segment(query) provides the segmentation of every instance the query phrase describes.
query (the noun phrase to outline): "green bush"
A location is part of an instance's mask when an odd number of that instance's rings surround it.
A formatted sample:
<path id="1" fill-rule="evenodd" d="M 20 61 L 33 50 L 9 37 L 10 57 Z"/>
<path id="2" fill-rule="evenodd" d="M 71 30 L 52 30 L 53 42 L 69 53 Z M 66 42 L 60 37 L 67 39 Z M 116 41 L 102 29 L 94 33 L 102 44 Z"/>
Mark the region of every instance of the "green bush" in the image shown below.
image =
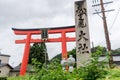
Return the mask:
<path id="1" fill-rule="evenodd" d="M 0 80 L 7 80 L 7 77 L 0 77 Z"/>
<path id="2" fill-rule="evenodd" d="M 35 60 L 33 60 L 33 62 L 35 65 L 36 74 L 35 72 L 34 75 L 27 75 L 23 77 L 11 78 L 11 79 L 9 78 L 8 80 L 95 80 L 99 79 L 101 80 L 105 78 L 108 73 L 109 72 L 104 69 L 106 69 L 104 63 L 105 62 L 99 62 L 99 58 L 102 53 L 101 50 L 102 50 L 101 47 L 97 47 L 100 49 L 97 49 L 95 53 L 92 53 L 91 57 L 92 55 L 91 61 L 90 63 L 85 65 L 84 67 L 80 67 L 79 69 L 74 69 L 74 71 L 72 73 L 68 72 L 62 70 L 62 66 L 61 66 L 59 61 L 57 60 L 53 60 L 50 64 L 46 65 L 48 66 L 44 65 L 43 66 L 40 70 L 39 66 L 42 64 L 40 63 Z M 115 75 L 117 74 L 113 75 L 113 74 L 111 75 L 116 77 L 120 75 Z"/>
<path id="3" fill-rule="evenodd" d="M 108 75 L 106 77 L 111 80 L 120 80 L 120 70 L 118 69 L 112 69 L 108 70 Z"/>
<path id="4" fill-rule="evenodd" d="M 105 78 L 105 77 L 107 74 L 108 73 L 105 69 L 106 67 L 104 61 L 99 62 L 99 58 L 102 53 L 102 48 L 101 47 L 97 47 L 99 48 L 95 51 L 97 52 L 92 53 L 91 58 L 91 62 L 90 63 L 85 65 L 84 67 L 80 67 L 80 68 L 75 70 L 76 73 L 75 74 L 79 75 L 76 77 L 82 78 L 84 80 L 96 80 L 100 78 Z"/>

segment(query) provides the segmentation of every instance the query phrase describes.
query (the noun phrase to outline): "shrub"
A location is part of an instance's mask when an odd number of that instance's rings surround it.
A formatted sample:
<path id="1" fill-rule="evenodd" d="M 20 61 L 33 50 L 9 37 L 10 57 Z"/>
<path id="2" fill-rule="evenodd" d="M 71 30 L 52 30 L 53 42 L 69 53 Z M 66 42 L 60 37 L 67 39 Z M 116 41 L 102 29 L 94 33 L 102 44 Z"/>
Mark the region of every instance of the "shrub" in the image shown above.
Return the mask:
<path id="1" fill-rule="evenodd" d="M 64 71 L 63 71 L 59 61 L 57 60 L 53 60 L 50 64 L 46 65 L 48 66 L 44 65 L 43 66 L 40 70 L 39 66 L 42 64 L 40 63 L 35 60 L 33 60 L 34 65 L 35 63 L 35 67 L 36 73 L 34 75 L 30 75 L 29 77 L 29 75 L 24 77 L 20 77 L 20 79 L 16 78 L 15 80 L 96 80 L 98 79 L 102 80 L 106 76 L 108 72 L 105 69 L 105 67 L 104 62 L 99 62 L 99 58 L 102 53 L 101 50 L 102 50 L 100 46 L 98 50 L 97 49 L 95 53 L 92 53 L 91 57 L 92 55 L 91 61 L 90 63 L 85 65 L 84 67 L 80 67 L 79 69 L 73 69 L 75 70 L 71 73 Z M 14 80 L 15 79 L 8 79 L 10 80 Z"/>
<path id="2" fill-rule="evenodd" d="M 7 80 L 7 77 L 0 77 L 0 80 Z"/>
<path id="3" fill-rule="evenodd" d="M 97 47 L 99 48 L 95 51 L 97 52 L 92 53 L 91 61 L 88 65 L 87 63 L 84 67 L 80 67 L 77 71 L 76 69 L 76 74 L 80 75 L 78 77 L 82 78 L 84 80 L 97 80 L 99 78 L 105 78 L 106 74 L 107 76 L 107 71 L 105 70 L 105 66 L 104 61 L 99 62 L 99 58 L 102 53 L 102 48 L 101 47 Z"/>

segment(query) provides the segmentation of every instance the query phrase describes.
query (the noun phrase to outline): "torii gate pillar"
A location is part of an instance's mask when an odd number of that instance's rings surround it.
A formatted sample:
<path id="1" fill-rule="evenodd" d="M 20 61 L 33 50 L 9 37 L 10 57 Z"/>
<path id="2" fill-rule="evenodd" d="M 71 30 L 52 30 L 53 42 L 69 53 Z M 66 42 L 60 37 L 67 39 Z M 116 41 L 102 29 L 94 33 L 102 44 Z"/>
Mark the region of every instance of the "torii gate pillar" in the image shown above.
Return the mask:
<path id="1" fill-rule="evenodd" d="M 27 35 L 26 39 L 20 40 L 16 40 L 16 43 L 24 43 L 25 44 L 25 48 L 24 52 L 21 66 L 20 70 L 20 74 L 21 76 L 25 75 L 27 67 L 29 55 L 30 49 L 30 43 L 36 43 L 43 42 L 45 41 L 41 39 L 32 39 L 31 36 L 34 35 L 40 35 L 41 33 L 42 28 L 40 29 L 17 29 L 13 28 L 15 34 L 18 35 Z M 67 42 L 71 42 L 75 41 L 75 37 L 66 37 L 66 33 L 75 32 L 75 26 L 68 26 L 66 27 L 51 28 L 45 28 L 48 30 L 48 34 L 57 34 L 57 33 L 61 34 L 61 37 L 57 38 L 48 38 L 45 42 L 61 42 L 62 46 L 62 58 L 63 58 L 67 59 L 67 50 L 66 46 L 67 48 L 66 44 Z"/>

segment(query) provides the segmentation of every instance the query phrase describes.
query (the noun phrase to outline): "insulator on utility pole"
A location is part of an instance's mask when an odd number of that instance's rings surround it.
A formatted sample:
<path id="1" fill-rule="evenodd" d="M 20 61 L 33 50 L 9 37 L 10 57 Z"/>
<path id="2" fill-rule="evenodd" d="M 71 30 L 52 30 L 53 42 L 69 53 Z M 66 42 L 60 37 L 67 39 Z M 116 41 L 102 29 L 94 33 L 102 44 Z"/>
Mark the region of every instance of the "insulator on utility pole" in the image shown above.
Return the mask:
<path id="1" fill-rule="evenodd" d="M 110 41 L 109 34 L 107 26 L 106 16 L 104 10 L 103 0 L 100 0 L 101 8 L 103 20 L 104 29 L 106 42 L 108 51 L 109 53 L 109 58 L 110 56 L 109 60 L 109 64 L 110 68 L 114 67 L 112 66 L 113 62 L 113 58 L 111 52 L 111 45 Z"/>
<path id="2" fill-rule="evenodd" d="M 101 17 L 102 17 L 104 29 L 105 37 L 106 41 L 107 49 L 109 53 L 110 58 L 109 59 L 109 65 L 112 69 L 113 65 L 112 67 L 113 62 L 113 58 L 111 52 L 111 45 L 109 36 L 109 32 L 108 31 L 106 17 L 105 12 L 115 11 L 113 10 L 115 9 L 106 10 L 104 9 L 104 5 L 107 4 L 113 3 L 113 1 L 105 2 L 103 4 L 103 0 L 99 0 L 100 1 L 100 3 L 92 5 L 92 7 L 95 7 L 100 6 L 101 7 L 101 11 L 98 12 L 97 10 L 95 13 L 92 14 L 97 14 Z M 96 1 L 97 0 L 93 0 L 93 1 L 95 4 L 98 0 Z M 102 16 L 99 15 L 99 13 L 102 13 Z"/>

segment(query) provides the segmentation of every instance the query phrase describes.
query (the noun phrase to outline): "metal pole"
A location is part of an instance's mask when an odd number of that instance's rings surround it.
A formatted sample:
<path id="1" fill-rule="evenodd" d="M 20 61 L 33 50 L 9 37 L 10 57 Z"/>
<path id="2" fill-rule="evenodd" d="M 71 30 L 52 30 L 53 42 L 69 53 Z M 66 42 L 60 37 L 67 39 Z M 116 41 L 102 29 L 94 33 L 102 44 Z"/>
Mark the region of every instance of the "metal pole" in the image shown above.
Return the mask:
<path id="1" fill-rule="evenodd" d="M 105 14 L 104 10 L 105 11 L 103 3 L 103 0 L 100 0 L 101 5 L 101 9 L 103 18 L 103 22 L 104 28 L 105 36 L 107 47 L 109 54 L 110 58 L 109 59 L 109 64 L 110 68 L 114 67 L 112 66 L 113 62 L 113 58 L 111 52 L 111 45 L 109 37 L 109 35 L 108 31 L 106 18 Z"/>

